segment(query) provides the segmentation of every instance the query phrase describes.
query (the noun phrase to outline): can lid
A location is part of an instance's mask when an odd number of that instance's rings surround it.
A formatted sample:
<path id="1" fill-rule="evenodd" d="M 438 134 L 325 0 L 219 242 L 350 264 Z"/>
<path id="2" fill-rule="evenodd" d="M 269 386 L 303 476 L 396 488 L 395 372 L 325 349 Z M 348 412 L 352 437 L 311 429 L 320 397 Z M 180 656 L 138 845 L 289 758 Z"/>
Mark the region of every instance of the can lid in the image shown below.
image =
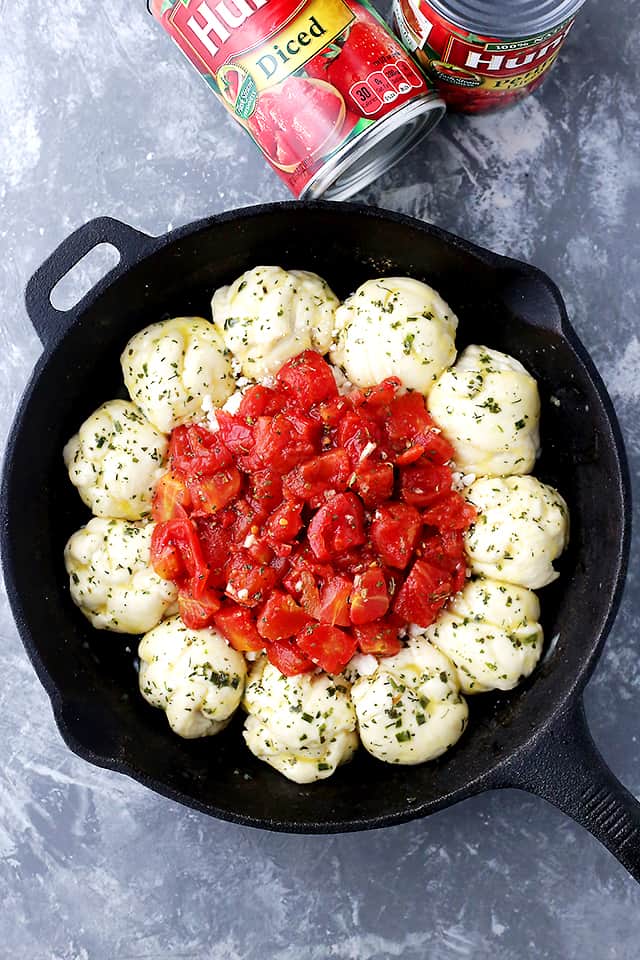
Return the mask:
<path id="1" fill-rule="evenodd" d="M 445 0 L 428 0 L 435 10 L 450 21 L 477 34 L 505 39 L 525 38 L 553 29 L 576 14 L 586 0 Z"/>
<path id="2" fill-rule="evenodd" d="M 349 143 L 330 159 L 305 188 L 299 199 L 315 199 L 323 195 L 325 199 L 344 200 L 365 187 L 396 163 L 434 128 L 445 114 L 445 104 L 435 93 L 428 93 L 417 98 L 377 122 L 355 140 Z"/>

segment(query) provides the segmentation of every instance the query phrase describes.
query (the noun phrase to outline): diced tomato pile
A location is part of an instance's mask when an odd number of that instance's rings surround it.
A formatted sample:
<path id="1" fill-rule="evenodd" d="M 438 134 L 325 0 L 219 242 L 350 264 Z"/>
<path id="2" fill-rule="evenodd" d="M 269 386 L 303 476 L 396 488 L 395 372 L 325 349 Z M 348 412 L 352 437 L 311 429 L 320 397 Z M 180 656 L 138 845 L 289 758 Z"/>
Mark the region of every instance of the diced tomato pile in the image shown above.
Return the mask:
<path id="1" fill-rule="evenodd" d="M 462 589 L 466 573 L 463 534 L 475 518 L 475 511 L 452 487 L 452 448 L 434 425 L 420 393 L 400 391 L 400 380 L 391 377 L 375 387 L 340 396 L 330 366 L 315 352 L 307 350 L 281 367 L 273 386 L 255 385 L 245 393 L 237 414 L 216 410 L 217 431 L 199 424 L 177 427 L 170 441 L 170 468 L 156 486 L 153 507 L 152 563 L 158 574 L 179 584 L 179 612 L 186 625 L 195 629 L 214 624 L 238 651 L 266 650 L 269 660 L 288 676 L 320 668 L 332 673 L 340 672 L 356 651 L 383 657 L 400 650 L 399 630 L 409 622 L 425 627 L 433 622 L 449 597 Z"/>

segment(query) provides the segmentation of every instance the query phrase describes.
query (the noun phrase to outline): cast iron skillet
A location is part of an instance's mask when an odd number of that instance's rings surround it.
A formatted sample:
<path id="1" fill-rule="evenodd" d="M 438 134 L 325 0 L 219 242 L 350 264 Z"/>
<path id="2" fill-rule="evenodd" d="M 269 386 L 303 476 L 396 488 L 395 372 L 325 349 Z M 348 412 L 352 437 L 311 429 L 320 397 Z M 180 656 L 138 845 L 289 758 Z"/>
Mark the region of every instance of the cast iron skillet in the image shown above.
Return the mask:
<path id="1" fill-rule="evenodd" d="M 45 349 L 23 398 L 10 437 L 3 480 L 2 543 L 8 592 L 24 645 L 52 701 L 56 721 L 69 748 L 88 761 L 127 774 L 164 795 L 216 817 L 258 827 L 297 833 L 325 833 L 381 827 L 423 816 L 488 788 L 519 787 L 552 802 L 593 832 L 640 881 L 640 805 L 605 766 L 586 728 L 581 693 L 597 661 L 618 606 L 627 560 L 630 526 L 630 494 L 623 445 L 612 406 L 597 372 L 569 324 L 559 292 L 546 276 L 530 266 L 492 254 L 424 223 L 374 209 L 345 204 L 292 202 L 251 208 L 207 219 L 155 239 L 109 218 L 95 219 L 70 236 L 34 275 L 27 288 L 27 308 Z M 62 559 L 65 540 L 88 517 L 62 466 L 62 445 L 96 405 L 123 392 L 118 357 L 129 335 L 166 315 L 207 313 L 212 290 L 260 262 L 311 269 L 326 277 L 341 297 L 365 279 L 376 275 L 407 274 L 434 284 L 460 316 L 459 346 L 474 340 L 514 354 L 536 375 L 542 393 L 544 451 L 537 474 L 563 491 L 572 510 L 572 544 L 561 565 L 562 579 L 541 594 L 548 651 L 532 679 L 513 693 L 472 698 L 469 731 L 447 757 L 423 767 L 399 768 L 375 762 L 364 752 L 330 779 L 307 787 L 292 784 L 249 755 L 239 734 L 239 721 L 217 738 L 188 742 L 171 735 L 163 714 L 149 707 L 137 693 L 133 641 L 92 630 L 70 601 Z M 49 294 L 58 280 L 99 242 L 109 242 L 120 252 L 121 262 L 70 312 L 53 309 Z"/>

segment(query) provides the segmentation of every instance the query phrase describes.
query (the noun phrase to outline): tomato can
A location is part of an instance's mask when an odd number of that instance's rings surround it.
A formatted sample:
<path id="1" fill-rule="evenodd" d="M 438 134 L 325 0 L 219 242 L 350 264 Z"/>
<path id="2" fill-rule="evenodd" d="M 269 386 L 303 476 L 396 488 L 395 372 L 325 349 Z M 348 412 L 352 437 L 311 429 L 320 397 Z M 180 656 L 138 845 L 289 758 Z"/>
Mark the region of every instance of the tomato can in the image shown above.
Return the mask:
<path id="1" fill-rule="evenodd" d="M 147 5 L 228 110 L 256 143 L 271 166 L 297 197 L 344 199 L 364 187 L 399 159 L 437 124 L 446 110 L 431 81 L 426 78 L 386 24 L 365 0 L 155 0 Z"/>
<path id="2" fill-rule="evenodd" d="M 556 59 L 578 12 L 585 0 L 393 0 L 395 28 L 424 71 L 430 76 L 448 107 L 468 113 L 478 113 L 506 107 L 529 94 L 542 83 Z"/>

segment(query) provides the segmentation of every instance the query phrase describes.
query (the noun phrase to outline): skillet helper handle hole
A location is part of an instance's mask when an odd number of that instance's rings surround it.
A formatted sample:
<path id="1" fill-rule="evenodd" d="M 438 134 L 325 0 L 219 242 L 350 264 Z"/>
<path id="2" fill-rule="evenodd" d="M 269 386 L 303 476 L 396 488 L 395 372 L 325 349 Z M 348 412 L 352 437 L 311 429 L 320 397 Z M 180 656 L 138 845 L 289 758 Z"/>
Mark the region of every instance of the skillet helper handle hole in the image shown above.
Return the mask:
<path id="1" fill-rule="evenodd" d="M 49 346 L 65 334 L 85 306 L 87 300 L 152 251 L 157 243 L 155 239 L 113 218 L 101 217 L 90 221 L 79 228 L 61 243 L 29 280 L 25 296 L 28 315 L 43 345 Z M 96 260 L 100 269 L 95 270 Z"/>
<path id="2" fill-rule="evenodd" d="M 49 300 L 54 309 L 60 312 L 72 310 L 106 274 L 117 267 L 120 262 L 120 254 L 113 245 L 106 243 L 99 243 L 79 260 L 56 284 L 51 291 Z"/>
<path id="3" fill-rule="evenodd" d="M 543 736 L 534 751 L 522 760 L 520 766 L 512 769 L 512 777 L 507 785 L 523 789 L 548 801 L 584 827 L 612 853 L 636 881 L 640 883 L 640 803 L 617 779 L 606 764 L 593 740 L 587 724 L 581 699 L 550 733 Z"/>

